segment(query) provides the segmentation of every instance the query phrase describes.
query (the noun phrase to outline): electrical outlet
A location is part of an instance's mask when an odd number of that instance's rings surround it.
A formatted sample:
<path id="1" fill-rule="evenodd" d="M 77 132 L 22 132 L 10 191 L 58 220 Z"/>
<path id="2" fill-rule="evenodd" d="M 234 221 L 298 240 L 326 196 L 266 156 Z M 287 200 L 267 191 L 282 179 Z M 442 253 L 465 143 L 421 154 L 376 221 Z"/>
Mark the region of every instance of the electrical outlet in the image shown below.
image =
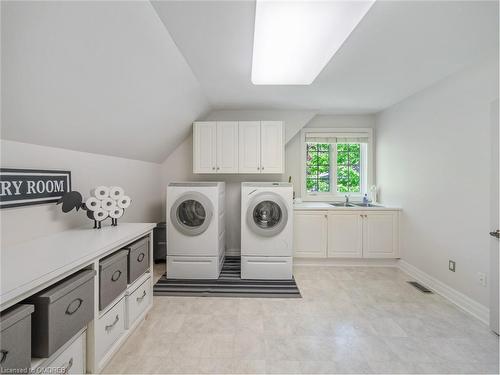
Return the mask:
<path id="1" fill-rule="evenodd" d="M 449 270 L 453 272 L 455 272 L 456 268 L 456 266 L 455 261 L 451 260 L 449 260 Z"/>
<path id="2" fill-rule="evenodd" d="M 480 285 L 485 286 L 487 285 L 487 279 L 486 274 L 482 272 L 478 272 L 477 277 L 478 275 L 478 281 Z"/>

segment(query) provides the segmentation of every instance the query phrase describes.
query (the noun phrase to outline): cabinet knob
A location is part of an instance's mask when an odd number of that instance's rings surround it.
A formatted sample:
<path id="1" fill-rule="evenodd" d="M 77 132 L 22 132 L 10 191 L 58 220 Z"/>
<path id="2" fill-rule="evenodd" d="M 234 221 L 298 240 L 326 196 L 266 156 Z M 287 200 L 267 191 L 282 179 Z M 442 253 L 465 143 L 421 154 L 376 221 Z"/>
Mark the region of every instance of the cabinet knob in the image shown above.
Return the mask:
<path id="1" fill-rule="evenodd" d="M 215 169 L 219 170 L 221 168 L 218 167 Z"/>
<path id="2" fill-rule="evenodd" d="M 262 165 L 261 170 L 264 170 L 264 167 Z"/>
<path id="3" fill-rule="evenodd" d="M 360 217 L 363 217 L 362 213 L 361 215 L 360 213 Z"/>
<path id="4" fill-rule="evenodd" d="M 259 166 L 258 168 L 257 166 L 257 170 L 260 170 Z"/>
<path id="5" fill-rule="evenodd" d="M 215 167 L 212 167 L 212 170 L 215 170 Z"/>

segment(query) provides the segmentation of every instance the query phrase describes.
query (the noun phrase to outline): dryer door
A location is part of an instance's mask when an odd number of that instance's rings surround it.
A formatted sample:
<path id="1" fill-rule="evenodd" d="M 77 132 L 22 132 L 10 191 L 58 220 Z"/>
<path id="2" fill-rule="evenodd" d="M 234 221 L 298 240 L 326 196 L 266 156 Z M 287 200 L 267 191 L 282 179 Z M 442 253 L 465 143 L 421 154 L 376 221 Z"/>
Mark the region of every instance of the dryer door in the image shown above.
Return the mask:
<path id="1" fill-rule="evenodd" d="M 196 236 L 201 234 L 206 231 L 212 219 L 213 213 L 213 206 L 210 200 L 203 194 L 196 192 L 187 192 L 179 197 L 172 206 L 170 213 L 170 218 L 171 222 L 180 233 L 190 236 Z"/>
<path id="2" fill-rule="evenodd" d="M 269 237 L 277 236 L 286 226 L 288 219 L 288 214 L 286 205 L 283 199 L 277 194 L 270 192 L 264 192 L 258 194 L 251 200 L 247 210 L 246 216 L 247 224 L 252 232 L 260 236 Z"/>

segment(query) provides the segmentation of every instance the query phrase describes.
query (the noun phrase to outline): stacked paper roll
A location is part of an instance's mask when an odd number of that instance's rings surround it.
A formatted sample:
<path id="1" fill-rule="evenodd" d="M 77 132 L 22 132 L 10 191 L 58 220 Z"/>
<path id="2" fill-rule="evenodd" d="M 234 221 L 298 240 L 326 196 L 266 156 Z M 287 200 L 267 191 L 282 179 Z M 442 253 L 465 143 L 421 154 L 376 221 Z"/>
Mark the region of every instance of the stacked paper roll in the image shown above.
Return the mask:
<path id="1" fill-rule="evenodd" d="M 123 216 L 124 210 L 121 208 L 116 207 L 116 208 L 109 212 L 109 216 L 113 219 L 117 219 Z"/>
<path id="2" fill-rule="evenodd" d="M 97 221 L 102 221 L 109 217 L 113 219 L 117 219 L 123 216 L 125 209 L 129 207 L 131 202 L 131 198 L 125 195 L 124 188 L 117 186 L 108 187 L 106 186 L 98 186 L 91 191 L 91 196 L 85 201 L 85 205 L 88 211 L 87 215 L 88 217 Z"/>
<path id="3" fill-rule="evenodd" d="M 90 211 L 94 211 L 101 208 L 101 201 L 94 197 L 90 197 L 86 200 L 85 205 Z"/>
<path id="4" fill-rule="evenodd" d="M 101 200 L 101 208 L 107 211 L 111 211 L 115 209 L 116 207 L 116 203 L 113 199 L 109 198 L 105 198 Z"/>
<path id="5" fill-rule="evenodd" d="M 125 195 L 118 200 L 117 201 L 117 206 L 120 208 L 125 209 L 129 207 L 131 202 L 131 198 Z"/>
<path id="6" fill-rule="evenodd" d="M 98 199 L 102 199 L 110 197 L 109 196 L 109 188 L 105 186 L 99 186 L 93 190 L 92 189 L 91 194 Z"/>
<path id="7" fill-rule="evenodd" d="M 93 212 L 94 218 L 97 221 L 101 221 L 107 218 L 108 216 L 108 212 L 102 209 L 98 209 Z"/>
<path id="8" fill-rule="evenodd" d="M 116 186 L 112 187 L 110 187 L 109 192 L 110 199 L 111 198 L 115 200 L 118 200 L 124 196 L 124 189 L 120 187 Z"/>

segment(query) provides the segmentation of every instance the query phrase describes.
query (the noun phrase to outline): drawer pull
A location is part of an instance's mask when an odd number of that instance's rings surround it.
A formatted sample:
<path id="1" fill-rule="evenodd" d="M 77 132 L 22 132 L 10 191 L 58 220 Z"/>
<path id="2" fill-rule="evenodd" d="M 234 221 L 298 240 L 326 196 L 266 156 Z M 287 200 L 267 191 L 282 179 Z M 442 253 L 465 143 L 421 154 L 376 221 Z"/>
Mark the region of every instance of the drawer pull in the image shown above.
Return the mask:
<path id="1" fill-rule="evenodd" d="M 84 301 L 80 298 L 77 298 L 71 302 L 68 306 L 65 312 L 67 315 L 71 315 L 75 313 L 81 306 L 83 302 Z"/>
<path id="2" fill-rule="evenodd" d="M 118 270 L 116 271 L 112 274 L 111 280 L 114 282 L 117 281 L 120 277 L 122 273 L 122 271 L 120 270 Z"/>
<path id="3" fill-rule="evenodd" d="M 138 262 L 142 262 L 144 260 L 145 256 L 145 255 L 144 253 L 140 253 L 137 258 L 137 259 Z"/>
<path id="4" fill-rule="evenodd" d="M 105 330 L 108 332 L 109 331 L 117 324 L 119 320 L 119 316 L 117 314 L 114 321 L 112 324 L 108 325 L 105 326 Z"/>
<path id="5" fill-rule="evenodd" d="M 5 359 L 6 361 L 7 355 L 10 352 L 6 350 L 0 350 L 1 356 L 0 360 L 0 364 L 4 363 Z"/>
<path id="6" fill-rule="evenodd" d="M 136 301 L 140 303 L 141 301 L 142 303 L 142 301 L 147 294 L 145 290 L 144 290 L 142 295 L 141 297 L 137 297 L 136 300 Z"/>
<path id="7" fill-rule="evenodd" d="M 72 367 L 73 365 L 73 358 L 70 358 L 70 359 L 67 366 L 64 366 L 63 374 L 67 374 Z"/>

